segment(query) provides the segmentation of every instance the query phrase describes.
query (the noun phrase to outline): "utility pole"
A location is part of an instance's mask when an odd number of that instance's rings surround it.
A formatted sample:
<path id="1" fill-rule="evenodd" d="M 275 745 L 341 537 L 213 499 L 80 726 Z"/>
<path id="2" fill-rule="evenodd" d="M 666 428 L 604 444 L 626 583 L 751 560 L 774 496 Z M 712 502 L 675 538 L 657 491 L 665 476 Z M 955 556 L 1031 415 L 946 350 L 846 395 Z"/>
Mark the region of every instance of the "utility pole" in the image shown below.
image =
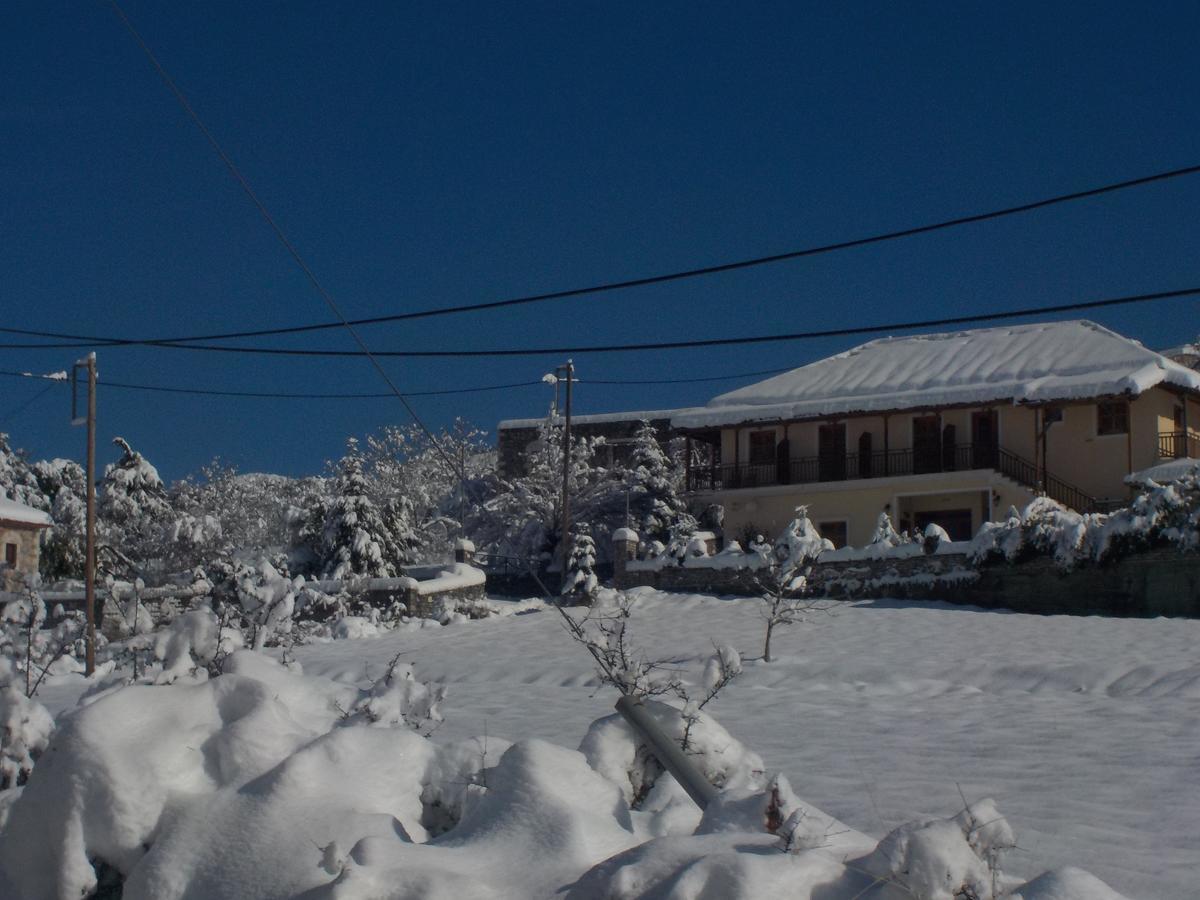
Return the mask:
<path id="1" fill-rule="evenodd" d="M 565 371 L 565 411 L 562 449 L 563 455 L 562 507 L 562 563 L 561 576 L 565 580 L 567 571 L 570 549 L 569 477 L 571 460 L 571 419 L 573 364 L 572 360 L 568 359 L 565 366 L 559 368 Z"/>
<path id="2" fill-rule="evenodd" d="M 74 372 L 72 380 L 72 425 L 87 424 L 87 436 L 86 482 L 87 486 L 86 513 L 85 601 L 87 626 L 85 674 L 89 677 L 95 672 L 95 587 L 96 553 L 95 530 L 95 435 L 96 413 L 96 354 L 92 352 L 82 360 L 75 362 L 75 373 L 81 368 L 86 368 L 88 389 L 87 408 L 86 416 L 77 416 L 77 388 L 78 380 Z"/>

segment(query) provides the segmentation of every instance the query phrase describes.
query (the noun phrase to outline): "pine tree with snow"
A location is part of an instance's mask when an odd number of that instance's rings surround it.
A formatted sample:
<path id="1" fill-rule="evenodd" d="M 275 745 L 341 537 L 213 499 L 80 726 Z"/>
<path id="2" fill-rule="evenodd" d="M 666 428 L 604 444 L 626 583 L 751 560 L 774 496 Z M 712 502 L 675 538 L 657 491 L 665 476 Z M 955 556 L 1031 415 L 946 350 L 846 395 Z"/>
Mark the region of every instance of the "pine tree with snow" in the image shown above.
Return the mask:
<path id="1" fill-rule="evenodd" d="M 368 483 L 363 471 L 363 458 L 356 438 L 347 439 L 347 451 L 340 464 L 323 526 L 323 573 L 326 578 L 342 579 L 354 576 L 391 577 L 396 575 L 399 552 L 394 535 L 390 532 L 382 512 L 369 495 Z"/>
<path id="2" fill-rule="evenodd" d="M 164 529 L 171 526 L 173 511 L 164 486 L 155 467 L 151 464 L 123 438 L 117 436 L 112 442 L 122 449 L 122 456 L 115 464 L 107 465 L 100 487 L 97 507 L 101 528 L 100 559 L 105 568 L 127 575 L 134 574 L 157 560 L 161 550 Z"/>
<path id="3" fill-rule="evenodd" d="M 0 431 L 0 496 L 42 511 L 50 511 L 50 502 L 40 487 L 35 473 L 22 452 L 13 450 L 9 444 L 7 434 Z"/>
<path id="4" fill-rule="evenodd" d="M 594 570 L 596 563 L 596 547 L 592 537 L 585 533 L 577 533 L 573 536 L 572 544 L 568 557 L 566 574 L 563 579 L 560 594 L 564 599 L 579 603 L 591 603 L 599 587 L 599 582 Z"/>
<path id="5" fill-rule="evenodd" d="M 55 459 L 35 463 L 33 468 L 42 491 L 50 501 L 50 509 L 53 525 L 43 539 L 40 561 L 41 575 L 48 580 L 83 577 L 85 561 L 87 485 L 84 469 L 72 460 Z"/>
<path id="6" fill-rule="evenodd" d="M 648 540 L 671 541 L 673 537 L 690 534 L 696 530 L 696 520 L 688 513 L 685 502 L 679 495 L 680 479 L 678 468 L 664 452 L 650 423 L 644 419 L 636 430 L 626 478 L 632 526 Z"/>

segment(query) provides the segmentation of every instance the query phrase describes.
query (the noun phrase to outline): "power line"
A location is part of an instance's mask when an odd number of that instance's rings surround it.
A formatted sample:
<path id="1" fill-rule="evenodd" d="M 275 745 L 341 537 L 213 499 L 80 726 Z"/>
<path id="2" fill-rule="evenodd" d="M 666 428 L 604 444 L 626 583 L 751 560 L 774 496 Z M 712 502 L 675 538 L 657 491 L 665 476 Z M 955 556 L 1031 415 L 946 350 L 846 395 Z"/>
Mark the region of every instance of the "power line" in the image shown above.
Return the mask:
<path id="1" fill-rule="evenodd" d="M 6 423 L 11 419 L 32 405 L 47 393 L 55 387 L 55 383 L 50 383 L 37 392 L 31 397 L 19 404 L 15 407 L 0 415 L 0 423 Z"/>
<path id="2" fill-rule="evenodd" d="M 1167 171 L 1005 208 L 869 236 L 770 255 L 633 279 L 601 283 L 590 286 L 522 296 L 500 300 L 334 322 L 158 339 L 121 339 L 2 327 L 0 332 L 40 337 L 92 341 L 114 344 L 172 344 L 301 333 L 351 326 L 371 325 L 514 306 L 616 291 L 734 271 L 874 244 L 1004 217 L 1194 174 L 1200 171 L 1200 164 Z M 196 118 L 190 106 L 151 54 L 151 58 L 178 98 L 254 201 L 288 251 L 316 285 L 315 277 L 266 212 L 204 126 Z"/>
<path id="3" fill-rule="evenodd" d="M 175 394 L 257 399 L 316 400 L 381 399 L 394 397 L 390 392 L 356 393 L 238 391 L 198 388 L 188 388 L 121 382 L 103 381 L 104 388 Z M 577 383 L 586 385 L 631 386 L 665 385 L 734 380 L 778 374 L 794 367 L 677 379 L 576 379 Z M 408 392 L 408 396 L 438 396 L 490 392 L 542 386 L 544 382 L 539 380 L 458 388 Z M 51 384 L 20 408 L 10 412 L 8 416 L 14 415 L 58 384 L 70 384 L 66 380 L 52 376 L 11 370 L 0 370 L 0 376 L 50 380 Z"/>
<path id="4" fill-rule="evenodd" d="M 980 323 L 1167 300 L 1200 294 L 1200 286 L 1183 289 L 1020 309 L 921 320 L 778 334 L 657 342 L 584 346 L 499 348 L 479 350 L 405 350 L 371 351 L 246 347 L 211 344 L 181 344 L 155 343 L 146 345 L 171 349 L 231 353 L 317 357 L 419 357 L 435 358 L 523 356 L 652 351 L 785 342 Z M 41 344 L 0 344 L 4 349 L 45 349 L 91 347 L 92 343 L 45 343 Z"/>
<path id="5" fill-rule="evenodd" d="M 391 391 L 400 401 L 412 419 L 431 442 L 452 472 L 456 472 L 460 478 L 465 478 L 465 470 L 454 462 L 421 419 L 407 399 L 363 341 L 340 308 L 284 232 L 238 168 L 195 111 L 181 90 L 115 0 L 109 0 L 111 6 L 129 32 L 136 41 L 189 117 L 198 128 L 296 263 L 329 308 L 351 336 Z"/>

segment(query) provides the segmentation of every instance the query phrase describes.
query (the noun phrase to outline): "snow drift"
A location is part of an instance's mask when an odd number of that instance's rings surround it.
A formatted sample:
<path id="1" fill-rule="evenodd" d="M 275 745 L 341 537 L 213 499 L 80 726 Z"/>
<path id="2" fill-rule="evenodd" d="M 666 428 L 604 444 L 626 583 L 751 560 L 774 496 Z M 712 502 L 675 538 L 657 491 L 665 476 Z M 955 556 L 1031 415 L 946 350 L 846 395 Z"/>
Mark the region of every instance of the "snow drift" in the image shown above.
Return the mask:
<path id="1" fill-rule="evenodd" d="M 703 813 L 686 805 L 677 784 L 651 764 L 632 730 L 615 716 L 596 722 L 579 752 L 536 739 L 510 744 L 493 737 L 436 744 L 410 727 L 396 703 L 429 701 L 415 695 L 411 672 L 397 670 L 368 690 L 302 673 L 254 651 L 240 650 L 226 658 L 221 676 L 209 680 L 203 668 L 180 674 L 172 684 L 118 686 L 99 690 L 66 715 L 10 809 L 0 840 L 0 894 L 27 898 L 84 897 L 120 885 L 124 898 L 431 898 L 568 897 L 574 900 L 641 898 L 855 897 L 874 884 L 877 897 L 1080 899 L 1117 896 L 1086 873 L 1064 868 L 1021 886 L 1002 873 L 1000 854 L 1014 843 L 1012 831 L 989 801 L 978 803 L 950 818 L 910 823 L 877 842 L 798 799 L 784 778 L 763 772 L 762 761 L 706 716 L 692 731 L 693 750 L 722 793 Z M 393 689 L 403 693 L 385 705 L 395 715 L 373 716 L 355 713 Z M 654 713 L 668 725 L 677 714 L 660 703 Z"/>

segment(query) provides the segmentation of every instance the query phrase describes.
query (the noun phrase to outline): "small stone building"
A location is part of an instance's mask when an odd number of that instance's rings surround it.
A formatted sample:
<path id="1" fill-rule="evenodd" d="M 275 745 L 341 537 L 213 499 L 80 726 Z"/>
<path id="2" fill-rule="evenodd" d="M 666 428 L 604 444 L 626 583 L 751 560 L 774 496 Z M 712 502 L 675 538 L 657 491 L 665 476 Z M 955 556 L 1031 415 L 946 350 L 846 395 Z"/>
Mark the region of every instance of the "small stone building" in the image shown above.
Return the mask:
<path id="1" fill-rule="evenodd" d="M 11 590 L 16 588 L 19 576 L 37 574 L 40 560 L 40 532 L 51 525 L 51 518 L 47 513 L 9 499 L 0 497 L 0 589 Z"/>

